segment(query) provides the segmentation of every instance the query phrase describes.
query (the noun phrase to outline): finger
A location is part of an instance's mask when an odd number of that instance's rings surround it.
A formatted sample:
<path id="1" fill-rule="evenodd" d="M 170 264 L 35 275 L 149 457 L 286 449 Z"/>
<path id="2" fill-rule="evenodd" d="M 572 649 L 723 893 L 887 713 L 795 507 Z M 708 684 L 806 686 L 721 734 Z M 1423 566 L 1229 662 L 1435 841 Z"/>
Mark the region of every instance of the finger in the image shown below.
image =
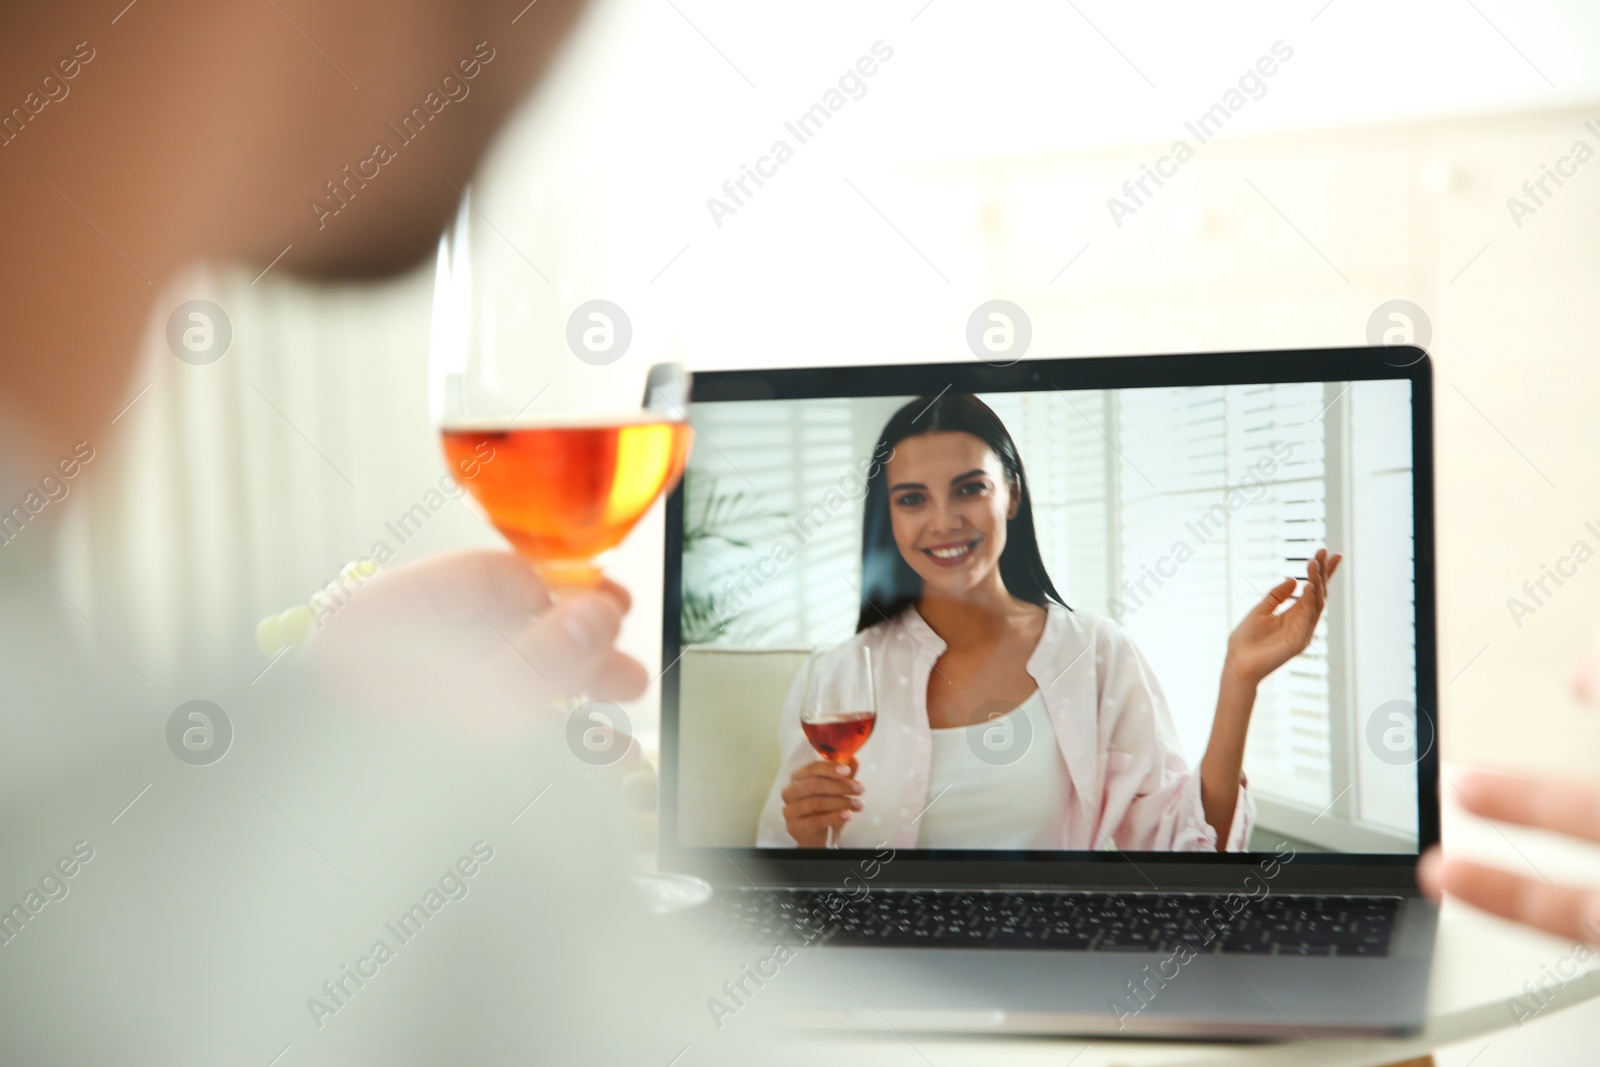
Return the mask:
<path id="1" fill-rule="evenodd" d="M 1306 630 L 1305 636 L 1309 641 L 1309 629 L 1314 627 L 1325 604 L 1327 583 L 1326 550 L 1322 549 L 1307 561 L 1307 573 L 1306 584 L 1295 602 L 1284 614 L 1290 616 Z"/>
<path id="2" fill-rule="evenodd" d="M 829 828 L 825 824 L 807 825 L 805 827 L 797 826 L 790 827 L 791 836 L 795 839 L 797 847 L 821 849 L 826 847 Z M 835 837 L 842 833 L 843 822 L 832 827 Z"/>
<path id="3" fill-rule="evenodd" d="M 832 813 L 847 810 L 861 810 L 863 802 L 858 799 L 828 796 L 811 796 L 802 798 L 786 806 L 784 810 L 786 819 L 793 818 L 802 818 L 809 815 Z"/>
<path id="4" fill-rule="evenodd" d="M 823 834 L 830 827 L 836 830 L 840 829 L 850 819 L 850 812 L 844 811 L 824 814 L 792 818 L 786 816 L 786 825 L 790 830 L 791 836 L 798 838 L 809 833 Z"/>
<path id="5" fill-rule="evenodd" d="M 1481 910 L 1576 941 L 1600 942 L 1600 929 L 1595 928 L 1600 916 L 1600 895 L 1594 891 L 1567 886 L 1558 886 L 1466 860 L 1442 857 L 1431 875 L 1442 890 Z"/>
<path id="6" fill-rule="evenodd" d="M 1492 820 L 1547 829 L 1593 841 L 1600 841 L 1600 790 L 1583 782 L 1537 780 L 1497 772 L 1473 771 L 1462 776 L 1454 785 L 1458 799 L 1473 813 Z"/>
<path id="7" fill-rule="evenodd" d="M 595 589 L 595 591 L 604 593 L 613 597 L 620 604 L 622 612 L 625 614 L 631 609 L 632 603 L 631 593 L 622 585 L 608 578 L 602 577 Z"/>
<path id="8" fill-rule="evenodd" d="M 613 653 L 613 645 L 621 627 L 622 615 L 618 603 L 606 594 L 583 593 L 562 600 L 547 612 L 523 626 L 511 639 L 512 646 L 536 669 L 543 680 L 559 695 L 570 696 L 583 694 L 584 687 Z"/>
<path id="9" fill-rule="evenodd" d="M 1592 704 L 1600 700 L 1600 630 L 1596 630 L 1591 636 L 1574 664 L 1571 677 L 1571 685 L 1574 696 L 1583 703 Z"/>
<path id="10" fill-rule="evenodd" d="M 836 791 L 842 793 L 860 792 L 860 788 L 852 789 L 856 781 L 840 772 L 845 768 L 824 762 L 818 762 L 804 765 L 792 775 L 787 789 L 795 791 L 798 796 L 817 791 Z M 839 789 L 833 790 L 833 783 L 838 783 Z"/>
<path id="11" fill-rule="evenodd" d="M 1417 881 L 1425 896 L 1436 904 L 1440 902 L 1443 890 L 1440 878 L 1440 871 L 1443 861 L 1442 853 L 1439 846 L 1434 846 L 1421 856 L 1417 870 Z"/>
<path id="12" fill-rule="evenodd" d="M 795 774 L 810 777 L 815 777 L 830 781 L 850 782 L 854 780 L 853 767 L 853 759 L 850 764 L 837 764 L 830 761 L 817 760 L 804 766 Z"/>
<path id="13" fill-rule="evenodd" d="M 1275 613 L 1278 607 L 1288 599 L 1296 587 L 1298 579 L 1291 577 L 1285 579 L 1270 589 L 1255 609 L 1256 613 L 1269 616 Z"/>
<path id="14" fill-rule="evenodd" d="M 1596 659 L 1592 654 L 1583 656 L 1575 663 L 1571 673 L 1570 683 L 1573 696 L 1579 701 L 1585 703 L 1594 703 L 1600 694 L 1600 663 L 1596 663 Z"/>
<path id="15" fill-rule="evenodd" d="M 642 663 L 624 653 L 612 648 L 584 686 L 584 693 L 593 697 L 615 701 L 632 701 L 643 695 L 651 680 L 649 673 Z"/>
<path id="16" fill-rule="evenodd" d="M 1343 558 L 1341 553 L 1329 553 L 1325 548 L 1319 551 L 1317 558 L 1319 563 L 1318 584 L 1325 595 L 1329 583 L 1336 572 Z"/>
<path id="17" fill-rule="evenodd" d="M 852 777 L 843 777 L 825 764 L 820 774 L 812 770 L 818 765 L 812 763 L 796 771 L 781 795 L 783 801 L 796 800 L 803 797 L 853 797 L 867 788 Z"/>
<path id="18" fill-rule="evenodd" d="M 498 623 L 502 621 L 515 622 L 548 609 L 552 603 L 548 590 L 528 563 L 512 552 L 495 549 L 477 549 L 442 553 L 418 561 L 414 566 L 420 575 L 449 581 L 460 594 Z"/>
<path id="19" fill-rule="evenodd" d="M 1326 602 L 1326 564 L 1323 558 L 1325 551 L 1307 566 L 1312 573 L 1296 607 L 1307 605 L 1304 609 L 1305 615 L 1309 617 L 1309 625 L 1314 625 Z"/>
<path id="20" fill-rule="evenodd" d="M 1314 600 L 1322 588 L 1325 575 L 1325 550 L 1319 550 L 1316 554 L 1308 559 L 1306 565 L 1306 586 L 1300 599 L 1303 601 L 1309 598 Z"/>
<path id="21" fill-rule="evenodd" d="M 861 793 L 864 787 L 852 780 L 833 776 L 832 780 L 823 776 L 796 776 L 780 796 L 786 803 L 807 797 L 816 796 L 852 797 Z"/>

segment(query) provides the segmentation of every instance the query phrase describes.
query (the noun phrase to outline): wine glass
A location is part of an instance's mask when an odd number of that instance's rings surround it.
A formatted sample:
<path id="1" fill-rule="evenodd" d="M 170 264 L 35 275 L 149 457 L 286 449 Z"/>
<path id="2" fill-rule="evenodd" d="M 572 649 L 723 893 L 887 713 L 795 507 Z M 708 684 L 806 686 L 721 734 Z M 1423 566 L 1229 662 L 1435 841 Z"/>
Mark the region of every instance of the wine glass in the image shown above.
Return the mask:
<path id="1" fill-rule="evenodd" d="M 689 377 L 659 334 L 633 318 L 648 310 L 648 300 L 614 291 L 624 302 L 592 297 L 602 275 L 583 260 L 594 253 L 578 235 L 552 242 L 570 270 L 538 269 L 498 226 L 489 226 L 468 192 L 456 221 L 439 247 L 430 342 L 430 408 L 453 477 L 466 489 L 485 517 L 535 570 L 555 598 L 599 584 L 604 556 L 619 545 L 658 498 L 671 490 L 683 473 L 693 435 L 685 417 Z M 531 224 L 512 228 L 530 247 L 541 246 L 539 227 L 549 216 L 533 214 Z"/>
<path id="2" fill-rule="evenodd" d="M 804 693 L 800 713 L 801 726 L 810 744 L 823 759 L 835 764 L 847 764 L 871 737 L 877 719 L 877 700 L 871 651 L 866 645 L 852 643 L 814 650 L 807 663 Z M 834 827 L 827 828 L 825 848 L 837 848 Z"/>
<path id="3" fill-rule="evenodd" d="M 693 436 L 686 417 L 690 381 L 645 292 L 606 276 L 607 250 L 593 233 L 572 231 L 570 216 L 524 195 L 487 205 L 467 191 L 456 220 L 439 245 L 429 346 L 429 408 L 452 474 L 487 520 L 533 568 L 556 600 L 600 583 L 604 558 L 683 474 Z M 653 911 L 665 913 L 708 898 L 711 886 L 698 878 L 657 872 L 636 878 Z M 556 698 L 556 710 L 581 715 L 581 694 Z"/>

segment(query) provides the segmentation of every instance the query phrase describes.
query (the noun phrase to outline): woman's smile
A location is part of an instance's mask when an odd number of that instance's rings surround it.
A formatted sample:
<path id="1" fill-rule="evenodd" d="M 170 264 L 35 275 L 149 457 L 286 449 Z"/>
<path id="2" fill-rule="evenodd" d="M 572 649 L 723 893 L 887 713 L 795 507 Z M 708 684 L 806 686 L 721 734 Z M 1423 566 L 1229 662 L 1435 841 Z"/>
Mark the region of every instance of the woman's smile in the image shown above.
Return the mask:
<path id="1" fill-rule="evenodd" d="M 979 537 L 971 540 L 947 543 L 919 549 L 935 565 L 942 567 L 954 567 L 962 565 L 970 559 L 974 551 L 983 539 Z"/>

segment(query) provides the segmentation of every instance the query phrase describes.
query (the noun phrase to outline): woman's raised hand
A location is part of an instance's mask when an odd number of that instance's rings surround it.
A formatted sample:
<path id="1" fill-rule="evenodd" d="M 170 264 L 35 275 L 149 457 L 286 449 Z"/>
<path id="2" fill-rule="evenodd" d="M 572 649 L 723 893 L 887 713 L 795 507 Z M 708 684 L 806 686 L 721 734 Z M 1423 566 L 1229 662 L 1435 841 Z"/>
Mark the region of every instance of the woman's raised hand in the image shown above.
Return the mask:
<path id="1" fill-rule="evenodd" d="M 1294 592 L 1298 579 L 1288 577 L 1271 589 L 1259 604 L 1251 610 L 1235 629 L 1229 639 L 1224 671 L 1249 684 L 1256 684 L 1308 647 L 1326 601 L 1328 580 L 1333 576 L 1342 558 L 1340 554 L 1329 555 L 1326 549 L 1321 549 L 1307 563 L 1307 587 L 1295 603 L 1281 613 L 1277 610 Z"/>
<path id="2" fill-rule="evenodd" d="M 862 810 L 863 804 L 860 797 L 865 789 L 855 776 L 859 768 L 853 757 L 848 764 L 837 764 L 822 760 L 811 762 L 797 769 L 781 795 L 786 829 L 800 848 L 825 848 L 828 828 L 837 833 L 856 811 Z"/>

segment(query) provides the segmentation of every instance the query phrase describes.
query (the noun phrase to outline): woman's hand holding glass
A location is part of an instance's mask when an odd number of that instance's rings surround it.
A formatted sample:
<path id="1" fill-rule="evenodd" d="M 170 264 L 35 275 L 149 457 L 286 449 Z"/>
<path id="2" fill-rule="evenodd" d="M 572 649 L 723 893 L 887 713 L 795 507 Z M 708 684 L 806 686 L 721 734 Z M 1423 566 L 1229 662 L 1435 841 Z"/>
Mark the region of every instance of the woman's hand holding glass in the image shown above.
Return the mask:
<path id="1" fill-rule="evenodd" d="M 1289 577 L 1271 589 L 1257 606 L 1251 610 L 1230 635 L 1224 667 L 1226 677 L 1252 685 L 1257 684 L 1308 647 L 1327 600 L 1327 585 L 1343 557 L 1321 548 L 1307 563 L 1306 587 L 1301 596 L 1288 608 L 1280 612 L 1279 608 L 1294 592 L 1298 579 Z"/>
<path id="2" fill-rule="evenodd" d="M 817 760 L 797 768 L 781 795 L 786 829 L 800 848 L 826 848 L 832 830 L 835 837 L 856 811 L 862 810 L 864 786 L 856 777 L 859 762 L 853 757 L 846 763 L 835 763 L 825 760 Z"/>

